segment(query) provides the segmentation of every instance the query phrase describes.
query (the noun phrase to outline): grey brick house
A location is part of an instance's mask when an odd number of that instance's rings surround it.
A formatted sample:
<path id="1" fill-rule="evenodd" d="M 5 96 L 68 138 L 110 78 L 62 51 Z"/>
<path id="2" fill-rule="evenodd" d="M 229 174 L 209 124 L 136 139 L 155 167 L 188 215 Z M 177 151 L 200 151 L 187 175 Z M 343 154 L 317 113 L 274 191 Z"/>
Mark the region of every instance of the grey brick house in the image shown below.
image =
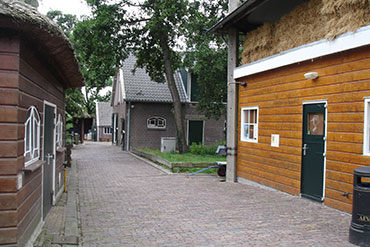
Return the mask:
<path id="1" fill-rule="evenodd" d="M 138 68 L 135 73 L 132 73 L 136 60 L 134 56 L 130 55 L 124 62 L 123 67 L 119 69 L 114 80 L 112 89 L 111 104 L 113 108 L 112 121 L 112 143 L 123 146 L 125 150 L 146 147 L 159 149 L 161 145 L 161 137 L 176 137 L 176 130 L 174 118 L 172 111 L 172 99 L 166 83 L 159 83 L 152 81 L 144 69 Z M 216 143 L 225 139 L 224 129 L 225 121 L 224 117 L 218 120 L 208 119 L 196 110 L 197 84 L 190 74 L 184 70 L 175 73 L 175 79 L 183 107 L 185 125 L 188 144 L 194 143 L 201 143 L 205 145 L 211 145 Z"/>
<path id="2" fill-rule="evenodd" d="M 96 132 L 97 136 L 97 141 L 111 141 L 112 139 L 112 107 L 111 107 L 109 102 L 96 102 L 96 126 L 97 128 Z"/>

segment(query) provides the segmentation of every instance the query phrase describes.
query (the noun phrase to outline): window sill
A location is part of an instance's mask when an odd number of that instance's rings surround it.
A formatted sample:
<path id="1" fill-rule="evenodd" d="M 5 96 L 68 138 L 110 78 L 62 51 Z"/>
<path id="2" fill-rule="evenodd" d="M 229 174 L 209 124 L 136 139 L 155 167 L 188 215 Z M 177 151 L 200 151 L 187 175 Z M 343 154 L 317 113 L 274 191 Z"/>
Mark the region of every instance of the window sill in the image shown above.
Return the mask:
<path id="1" fill-rule="evenodd" d="M 258 140 L 252 139 L 241 139 L 242 142 L 256 143 L 258 143 Z"/>
<path id="2" fill-rule="evenodd" d="M 40 167 L 46 163 L 46 161 L 41 160 L 37 160 L 39 161 L 36 161 L 26 167 L 25 166 L 22 170 L 26 172 L 27 173 L 31 173 L 35 171 L 40 168 Z"/>
<path id="3" fill-rule="evenodd" d="M 55 150 L 59 153 L 61 153 L 66 151 L 66 148 L 64 147 L 59 147 Z"/>

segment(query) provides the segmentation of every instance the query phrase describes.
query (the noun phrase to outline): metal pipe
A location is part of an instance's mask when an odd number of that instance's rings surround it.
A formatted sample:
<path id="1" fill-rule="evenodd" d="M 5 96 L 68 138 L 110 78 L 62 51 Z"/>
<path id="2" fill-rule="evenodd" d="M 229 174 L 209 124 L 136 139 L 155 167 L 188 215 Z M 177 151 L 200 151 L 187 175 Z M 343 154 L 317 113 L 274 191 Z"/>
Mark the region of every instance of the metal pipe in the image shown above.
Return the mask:
<path id="1" fill-rule="evenodd" d="M 131 102 L 128 102 L 127 117 L 127 126 L 126 143 L 126 147 L 128 152 L 130 149 L 130 140 L 129 142 L 130 136 L 130 121 L 131 115 L 130 117 L 131 113 Z"/>

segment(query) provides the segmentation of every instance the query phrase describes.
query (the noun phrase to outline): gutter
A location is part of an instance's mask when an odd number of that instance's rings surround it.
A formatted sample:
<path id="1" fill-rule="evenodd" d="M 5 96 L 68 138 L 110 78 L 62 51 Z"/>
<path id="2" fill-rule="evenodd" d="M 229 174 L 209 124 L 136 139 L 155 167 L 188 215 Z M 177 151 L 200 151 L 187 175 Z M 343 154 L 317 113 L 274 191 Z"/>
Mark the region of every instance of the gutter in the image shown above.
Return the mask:
<path id="1" fill-rule="evenodd" d="M 223 33 L 227 34 L 227 30 L 225 31 L 220 30 L 222 29 L 226 26 L 232 24 L 231 22 L 234 22 L 236 18 L 240 19 L 247 15 L 255 9 L 253 8 L 246 12 L 247 9 L 253 4 L 259 1 L 262 3 L 266 1 L 254 0 L 247 0 L 238 7 L 224 18 L 214 25 L 209 29 L 208 29 L 206 33 L 211 34 Z M 242 14 L 242 16 L 238 15 Z"/>

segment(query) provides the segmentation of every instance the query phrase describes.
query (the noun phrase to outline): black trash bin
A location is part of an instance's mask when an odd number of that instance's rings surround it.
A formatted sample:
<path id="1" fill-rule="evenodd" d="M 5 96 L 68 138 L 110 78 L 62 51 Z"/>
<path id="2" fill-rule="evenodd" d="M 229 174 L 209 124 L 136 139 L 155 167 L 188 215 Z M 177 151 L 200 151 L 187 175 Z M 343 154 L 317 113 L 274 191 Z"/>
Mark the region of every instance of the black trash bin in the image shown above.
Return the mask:
<path id="1" fill-rule="evenodd" d="M 370 247 L 370 182 L 364 181 L 364 178 L 370 178 L 370 166 L 358 168 L 354 170 L 354 181 L 353 196 L 352 219 L 349 235 L 349 242 L 361 246 Z"/>

